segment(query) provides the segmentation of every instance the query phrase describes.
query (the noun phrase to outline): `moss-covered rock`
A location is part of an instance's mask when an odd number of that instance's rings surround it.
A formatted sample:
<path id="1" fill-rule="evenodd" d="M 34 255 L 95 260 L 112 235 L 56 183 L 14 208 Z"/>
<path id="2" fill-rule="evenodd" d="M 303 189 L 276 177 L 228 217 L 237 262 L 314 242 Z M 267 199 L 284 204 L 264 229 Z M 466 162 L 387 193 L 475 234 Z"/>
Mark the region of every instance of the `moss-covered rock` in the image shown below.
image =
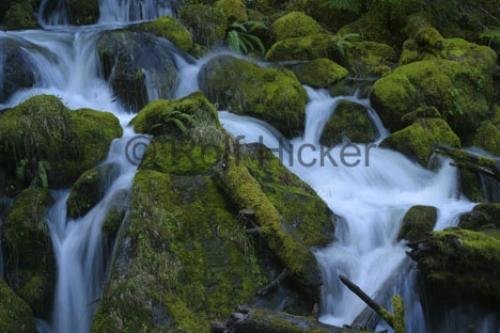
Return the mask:
<path id="1" fill-rule="evenodd" d="M 202 68 L 198 79 L 201 88 L 212 102 L 216 103 L 222 108 L 226 108 L 235 113 L 248 115 L 263 119 L 275 127 L 288 137 L 296 136 L 302 132 L 305 116 L 305 107 L 307 100 L 307 94 L 293 73 L 289 71 L 270 68 L 263 68 L 251 63 L 229 56 L 222 56 L 213 59 Z"/>
<path id="2" fill-rule="evenodd" d="M 6 28 L 10 30 L 33 29 L 38 27 L 38 23 L 34 14 L 35 10 L 29 0 L 20 0 L 11 3 L 10 6 L 6 12 L 3 20 L 2 25 Z"/>
<path id="3" fill-rule="evenodd" d="M 93 167 L 100 161 L 106 157 L 111 141 L 122 135 L 122 130 L 117 119 L 110 113 L 94 111 L 85 109 L 74 111 L 69 110 L 54 96 L 43 95 L 34 97 L 0 115 L 0 167 L 4 168 L 8 176 L 28 185 L 34 180 L 41 178 L 45 186 L 56 187 L 67 186 L 73 182 L 85 171 Z"/>
<path id="4" fill-rule="evenodd" d="M 488 30 L 480 34 L 480 39 L 481 43 L 488 46 L 494 50 L 497 54 L 497 61 L 500 60 L 500 27 L 496 27 L 498 28 Z"/>
<path id="5" fill-rule="evenodd" d="M 364 106 L 350 101 L 341 101 L 336 107 L 332 115 L 326 124 L 320 138 L 320 143 L 326 146 L 332 147 L 343 142 L 347 137 L 350 141 L 358 143 L 366 143 L 373 142 L 376 138 L 376 130 L 368 114 L 368 112 Z"/>
<path id="6" fill-rule="evenodd" d="M 96 23 L 99 17 L 99 0 L 68 0 L 67 3 L 69 13 L 70 23 L 76 25 L 87 25 Z"/>
<path id="7" fill-rule="evenodd" d="M 106 164 L 87 171 L 83 173 L 72 187 L 67 203 L 67 210 L 69 218 L 77 218 L 83 216 L 97 204 L 100 202 L 104 195 L 107 188 L 119 175 L 119 166 L 115 164 Z"/>
<path id="8" fill-rule="evenodd" d="M 208 47 L 210 47 L 223 40 L 225 36 L 228 25 L 228 18 L 222 9 L 200 4 L 201 5 L 189 5 L 182 9 L 180 16 L 182 22 L 191 32 L 195 43 Z"/>
<path id="9" fill-rule="evenodd" d="M 460 147 L 461 143 L 460 140 L 443 119 L 437 118 L 423 118 L 417 120 L 411 125 L 403 129 L 392 134 L 382 142 L 381 146 L 399 151 L 406 155 L 414 158 L 424 166 L 426 166 L 433 152 L 433 149 L 438 145 L 444 145 L 452 147 Z"/>
<path id="10" fill-rule="evenodd" d="M 324 33 L 320 34 L 314 34 L 303 37 L 290 38 L 276 42 L 267 53 L 266 58 L 271 61 L 279 61 L 314 60 L 320 58 L 338 59 L 341 56 L 337 46 L 338 37 Z"/>
<path id="11" fill-rule="evenodd" d="M 272 25 L 272 29 L 275 35 L 277 40 L 282 40 L 290 38 L 300 37 L 304 37 L 310 35 L 317 34 L 325 32 L 321 25 L 314 20 L 314 19 L 302 12 L 290 12 L 276 20 Z"/>
<path id="12" fill-rule="evenodd" d="M 436 208 L 431 206 L 415 206 L 410 208 L 408 212 L 404 216 L 398 238 L 399 240 L 404 239 L 410 242 L 417 242 L 431 235 L 437 220 L 437 214 L 438 212 Z"/>
<path id="13" fill-rule="evenodd" d="M 321 58 L 316 60 L 291 66 L 291 69 L 295 74 L 300 82 L 315 88 L 325 88 L 335 84 L 346 77 L 349 73 L 347 69 L 326 58 Z"/>
<path id="14" fill-rule="evenodd" d="M 178 47 L 184 51 L 188 52 L 192 49 L 193 45 L 193 40 L 190 32 L 178 21 L 174 18 L 165 16 L 150 22 L 143 23 L 130 28 L 137 31 L 149 32 L 159 37 L 165 38 L 170 41 Z"/>
<path id="15" fill-rule="evenodd" d="M 404 125 L 403 116 L 421 106 L 433 106 L 438 109 L 456 133 L 464 138 L 471 135 L 490 114 L 490 102 L 493 94 L 492 87 L 492 67 L 495 63 L 495 56 L 491 51 L 489 61 L 476 64 L 465 62 L 449 60 L 428 60 L 415 62 L 399 67 L 390 74 L 377 81 L 374 86 L 371 100 L 386 126 L 393 131 L 401 129 Z"/>
<path id="16" fill-rule="evenodd" d="M 345 50 L 342 55 L 342 63 L 353 72 L 362 76 L 382 76 L 389 73 L 397 60 L 396 59 L 396 53 L 393 48 L 388 45 L 370 41 L 363 41 L 359 42 L 349 42 L 345 48 Z"/>
<path id="17" fill-rule="evenodd" d="M 4 280 L 0 279 L 0 331 L 6 333 L 35 333 L 37 332 L 32 311 L 27 304 L 12 291 L 7 285 Z"/>
<path id="18" fill-rule="evenodd" d="M 500 221 L 498 217 L 500 216 L 500 204 L 480 204 L 475 207 L 472 212 L 464 214 L 460 217 L 459 227 L 469 229 L 477 231 L 491 229 L 500 229 Z"/>
<path id="19" fill-rule="evenodd" d="M 434 295 L 440 295 L 442 301 L 446 296 L 462 305 L 465 299 L 482 304 L 496 304 L 500 299 L 500 280 L 498 276 L 500 269 L 500 239 L 483 233 L 459 229 L 453 229 L 434 233 L 431 238 L 414 246 L 410 256 L 418 262 L 418 267 L 423 274 Z"/>
<path id="20" fill-rule="evenodd" d="M 500 106 L 496 106 L 496 110 L 495 115 L 491 120 L 485 122 L 479 127 L 472 140 L 473 144 L 482 148 L 491 153 L 496 155 L 500 155 Z"/>
<path id="21" fill-rule="evenodd" d="M 177 71 L 171 47 L 167 42 L 160 40 L 154 35 L 146 33 L 117 30 L 105 32 L 99 36 L 96 47 L 102 64 L 104 77 L 109 80 L 114 92 L 119 96 L 126 107 L 133 111 L 137 111 L 146 105 L 150 99 L 163 98 L 169 98 L 173 96 L 177 81 Z M 148 91 L 148 87 L 155 87 L 155 91 Z"/>
<path id="22" fill-rule="evenodd" d="M 230 22 L 235 21 L 246 21 L 248 18 L 245 2 L 242 0 L 217 0 L 214 5 L 216 9 L 217 8 L 223 11 L 228 18 Z"/>
<path id="23" fill-rule="evenodd" d="M 18 296 L 30 305 L 36 315 L 47 318 L 50 314 L 55 282 L 55 267 L 54 256 L 48 226 L 45 220 L 46 209 L 52 204 L 52 198 L 47 189 L 30 188 L 20 193 L 16 198 L 2 226 L 2 244 L 4 252 L 5 266 L 5 276 L 8 283 Z"/>

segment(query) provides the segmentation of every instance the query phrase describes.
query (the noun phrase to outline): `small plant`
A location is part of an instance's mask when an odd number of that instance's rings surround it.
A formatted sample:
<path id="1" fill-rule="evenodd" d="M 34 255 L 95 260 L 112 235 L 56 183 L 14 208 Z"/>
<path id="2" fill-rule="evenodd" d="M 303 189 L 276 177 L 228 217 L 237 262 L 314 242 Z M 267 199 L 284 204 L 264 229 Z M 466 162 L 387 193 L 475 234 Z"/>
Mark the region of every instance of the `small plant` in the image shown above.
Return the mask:
<path id="1" fill-rule="evenodd" d="M 235 22 L 230 26 L 229 31 L 227 35 L 227 43 L 229 46 L 229 48 L 236 52 L 246 54 L 250 52 L 257 51 L 264 55 L 265 51 L 265 48 L 260 38 L 253 34 L 257 29 L 267 29 L 266 25 L 262 22 L 258 21 L 246 21 L 244 22 Z"/>
<path id="2" fill-rule="evenodd" d="M 188 133 L 188 124 L 194 124 L 194 117 L 188 114 L 175 110 L 164 115 L 161 123 L 153 125 L 152 128 L 153 130 L 159 128 L 166 126 L 168 124 L 172 124 L 184 134 Z"/>
<path id="3" fill-rule="evenodd" d="M 359 34 L 355 33 L 347 33 L 349 34 L 341 35 L 339 38 L 336 42 L 336 47 L 339 53 L 344 57 L 345 55 L 346 48 L 350 47 L 352 44 L 352 42 L 358 41 L 362 38 Z"/>

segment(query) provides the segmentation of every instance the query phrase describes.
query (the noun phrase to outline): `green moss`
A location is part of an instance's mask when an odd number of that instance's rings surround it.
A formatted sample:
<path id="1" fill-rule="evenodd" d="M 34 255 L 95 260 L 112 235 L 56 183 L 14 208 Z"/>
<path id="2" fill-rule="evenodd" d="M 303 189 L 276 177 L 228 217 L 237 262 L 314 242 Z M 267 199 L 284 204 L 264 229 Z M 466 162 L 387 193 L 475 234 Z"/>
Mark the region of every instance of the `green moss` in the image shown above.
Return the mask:
<path id="1" fill-rule="evenodd" d="M 489 115 L 490 111 L 489 104 L 493 94 L 491 72 L 488 68 L 494 65 L 495 61 L 494 57 L 487 62 L 480 62 L 476 65 L 468 62 L 445 60 L 434 60 L 420 61 L 399 67 L 389 75 L 377 81 L 374 86 L 371 98 L 374 105 L 386 126 L 393 131 L 401 129 L 404 125 L 401 117 L 420 106 L 433 106 L 437 108 L 448 122 L 455 132 L 463 138 L 467 138 Z"/>
<path id="2" fill-rule="evenodd" d="M 500 221 L 497 216 L 500 216 L 500 204 L 496 203 L 490 204 L 480 204 L 475 207 L 472 212 L 464 214 L 460 217 L 460 221 L 459 226 L 462 228 L 478 231 L 487 229 L 492 228 L 496 229 L 500 229 Z"/>
<path id="3" fill-rule="evenodd" d="M 320 23 L 324 27 L 333 32 L 337 31 L 344 25 L 355 20 L 358 15 L 355 12 L 347 10 L 337 9 L 333 6 L 329 5 L 329 0 L 291 0 L 293 1 L 288 1 L 286 11 L 302 11 Z"/>
<path id="4" fill-rule="evenodd" d="M 37 332 L 33 315 L 28 305 L 12 291 L 2 279 L 0 279 L 0 331 L 6 333 L 33 333 Z"/>
<path id="5" fill-rule="evenodd" d="M 395 333 L 404 333 L 406 332 L 405 323 L 405 310 L 404 303 L 403 299 L 399 296 L 395 295 L 392 299 L 393 313 L 393 326 Z"/>
<path id="6" fill-rule="evenodd" d="M 325 32 L 321 25 L 312 18 L 302 12 L 290 12 L 276 20 L 272 25 L 272 29 L 275 35 L 277 40 L 282 40 L 290 38 L 301 37 Z"/>
<path id="7" fill-rule="evenodd" d="M 326 58 L 321 58 L 316 60 L 296 65 L 291 68 L 301 83 L 317 88 L 324 88 L 333 85 L 346 77 L 349 73 L 347 69 Z"/>
<path id="8" fill-rule="evenodd" d="M 12 3 L 9 8 L 6 12 L 2 23 L 6 28 L 10 30 L 33 29 L 38 27 L 36 19 L 34 15 L 34 10 L 29 0 L 21 0 Z"/>
<path id="9" fill-rule="evenodd" d="M 99 203 L 104 196 L 107 186 L 119 175 L 119 167 L 115 164 L 107 164 L 92 169 L 85 172 L 80 176 L 72 188 L 67 202 L 68 216 L 72 218 L 77 218 L 84 215 L 98 203 Z"/>
<path id="10" fill-rule="evenodd" d="M 488 46 L 494 50 L 497 54 L 497 60 L 500 59 L 500 27 L 496 27 L 496 28 L 489 30 L 486 31 L 480 34 L 480 39 L 481 43 Z"/>
<path id="11" fill-rule="evenodd" d="M 460 140 L 444 120 L 437 118 L 424 118 L 418 120 L 404 129 L 392 134 L 382 142 L 381 146 L 400 151 L 404 154 L 415 158 L 424 166 L 426 166 L 433 152 L 433 148 L 437 145 L 444 145 L 454 147 L 460 147 Z"/>
<path id="12" fill-rule="evenodd" d="M 47 174 L 48 184 L 52 187 L 66 186 L 76 180 L 81 173 L 95 166 L 98 162 L 106 157 L 110 143 L 115 138 L 121 136 L 122 131 L 118 121 L 111 113 L 100 112 L 89 110 L 69 111 L 56 97 L 43 95 L 34 97 L 14 108 L 0 115 L 0 166 L 4 167 L 9 177 L 20 178 L 27 185 L 36 178 L 40 170 L 40 162 L 44 162 L 44 170 Z"/>
<path id="13" fill-rule="evenodd" d="M 190 32 L 178 21 L 172 17 L 164 16 L 154 21 L 143 23 L 139 25 L 132 27 L 132 30 L 149 32 L 155 34 L 156 36 L 164 38 L 170 41 L 178 47 L 184 51 L 188 52 L 192 49 L 193 45 L 193 40 Z"/>
<path id="14" fill-rule="evenodd" d="M 181 21 L 188 29 L 192 34 L 194 43 L 209 47 L 224 39 L 228 25 L 228 19 L 222 9 L 204 5 L 190 5 L 183 8 L 180 14 Z"/>
<path id="15" fill-rule="evenodd" d="M 364 76 L 382 76 L 390 72 L 392 67 L 396 61 L 396 54 L 393 48 L 388 45 L 380 43 L 368 41 L 349 43 L 343 55 L 343 64 L 352 71 L 357 74 Z"/>
<path id="16" fill-rule="evenodd" d="M 490 302 L 496 305 L 500 297 L 500 281 L 497 276 L 500 268 L 500 239 L 483 233 L 459 229 L 452 229 L 434 233 L 434 237 L 427 240 L 423 246 L 430 251 L 413 253 L 417 258 L 419 267 L 437 295 L 444 295 L 461 298 L 454 300 L 462 303 L 466 299 L 483 304 Z"/>
<path id="17" fill-rule="evenodd" d="M 96 23 L 99 17 L 99 4 L 98 0 L 69 0 L 67 3 L 69 11 L 71 24 L 78 25 L 87 25 Z"/>
<path id="18" fill-rule="evenodd" d="M 229 56 L 221 56 L 212 60 L 202 68 L 199 79 L 200 85 L 202 89 L 211 101 L 218 104 L 220 108 L 226 108 L 234 113 L 252 116 L 266 121 L 275 127 L 288 137 L 292 137 L 301 133 L 304 123 L 307 98 L 306 92 L 293 73 L 289 71 L 270 68 L 263 68 L 249 62 Z"/>
<path id="19" fill-rule="evenodd" d="M 215 3 L 215 8 L 222 10 L 227 17 L 228 17 L 229 21 L 244 21 L 248 20 L 247 10 L 246 9 L 245 2 L 241 0 L 217 0 Z"/>
<path id="20" fill-rule="evenodd" d="M 30 305 L 37 316 L 49 316 L 55 281 L 55 269 L 54 256 L 48 227 L 45 220 L 46 209 L 52 204 L 52 199 L 47 189 L 30 188 L 20 193 L 16 198 L 8 214 L 2 227 L 2 244 L 4 252 L 6 279 L 15 292 Z"/>
<path id="21" fill-rule="evenodd" d="M 341 101 L 337 106 L 329 120 L 326 124 L 320 138 L 320 143 L 326 146 L 332 147 L 343 142 L 347 137 L 350 141 L 360 143 L 366 143 L 373 142 L 376 138 L 377 133 L 365 107 L 359 104 L 348 101 Z"/>
<path id="22" fill-rule="evenodd" d="M 415 242 L 423 239 L 429 236 L 432 232 L 437 221 L 437 208 L 430 206 L 415 206 L 411 207 L 404 217 L 398 237 L 398 239 L 404 239 L 410 242 Z"/>
<path id="23" fill-rule="evenodd" d="M 495 116 L 489 121 L 484 122 L 478 129 L 473 138 L 472 141 L 473 144 L 482 148 L 496 155 L 500 155 L 500 107 L 497 105 Z"/>
<path id="24" fill-rule="evenodd" d="M 273 45 L 266 55 L 266 58 L 270 61 L 314 60 L 320 58 L 328 58 L 335 59 L 339 57 L 339 53 L 336 45 L 338 38 L 332 35 L 323 33 L 324 34 L 315 34 L 304 37 L 290 38 L 279 41 Z"/>

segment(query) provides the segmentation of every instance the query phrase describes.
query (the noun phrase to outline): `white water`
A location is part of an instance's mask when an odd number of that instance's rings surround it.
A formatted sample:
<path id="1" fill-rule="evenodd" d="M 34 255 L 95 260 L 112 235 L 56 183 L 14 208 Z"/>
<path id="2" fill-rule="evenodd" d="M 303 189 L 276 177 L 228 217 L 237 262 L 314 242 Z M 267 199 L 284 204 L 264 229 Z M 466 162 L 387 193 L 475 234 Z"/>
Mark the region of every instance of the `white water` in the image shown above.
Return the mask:
<path id="1" fill-rule="evenodd" d="M 335 147 L 332 154 L 337 165 L 317 163 L 313 166 L 301 165 L 297 148 L 304 144 L 313 144 L 317 150 L 315 154 L 311 149 L 303 150 L 301 158 L 307 164 L 320 157 L 319 137 L 326 122 L 334 111 L 339 100 L 346 99 L 363 104 L 367 102 L 351 97 L 332 98 L 325 92 L 308 89 L 310 100 L 307 109 L 307 120 L 304 136 L 290 141 L 295 148 L 292 159 L 286 151 L 282 160 L 287 167 L 310 185 L 341 219 L 336 228 L 336 241 L 329 247 L 315 252 L 324 276 L 324 285 L 321 322 L 337 325 L 351 324 L 364 308 L 364 304 L 340 283 L 338 275 L 343 273 L 370 295 L 375 295 L 386 281 L 402 267 L 406 260 L 404 244 L 396 241 L 401 221 L 406 211 L 414 205 L 430 205 L 439 208 L 437 230 L 457 224 L 457 215 L 471 210 L 474 205 L 458 194 L 457 171 L 447 160 L 441 160 L 441 167 L 435 173 L 425 169 L 400 154 L 389 150 L 377 148 L 369 151 L 369 167 L 365 164 L 367 156 L 363 154 L 363 162 L 354 168 L 341 164 L 341 146 Z M 247 117 L 241 117 L 221 111 L 220 118 L 226 130 L 235 136 L 243 135 L 246 143 L 259 142 L 263 137 L 263 143 L 271 149 L 278 148 L 278 140 L 268 128 Z M 373 112 L 369 113 L 382 138 L 387 133 Z M 413 313 L 418 317 L 418 304 L 410 307 L 409 316 Z M 418 326 L 410 332 L 425 332 L 425 327 Z M 367 145 L 358 145 L 362 152 L 366 152 Z"/>

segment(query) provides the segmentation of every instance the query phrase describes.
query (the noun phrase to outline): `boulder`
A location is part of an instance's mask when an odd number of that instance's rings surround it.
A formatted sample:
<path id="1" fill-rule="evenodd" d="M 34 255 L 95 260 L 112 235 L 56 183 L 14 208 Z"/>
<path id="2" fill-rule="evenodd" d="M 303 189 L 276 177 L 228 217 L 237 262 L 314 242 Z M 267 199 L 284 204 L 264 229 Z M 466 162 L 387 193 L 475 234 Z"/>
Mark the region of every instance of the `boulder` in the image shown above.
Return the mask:
<path id="1" fill-rule="evenodd" d="M 408 210 L 403 219 L 400 231 L 398 236 L 398 240 L 404 239 L 410 242 L 416 242 L 422 240 L 431 235 L 437 220 L 437 216 L 438 212 L 436 208 L 431 206 L 413 206 Z"/>
<path id="2" fill-rule="evenodd" d="M 317 34 L 325 32 L 319 23 L 309 16 L 302 12 L 290 12 L 285 15 L 277 19 L 272 25 L 272 30 L 275 35 L 277 40 L 284 40 L 289 38 L 304 37 L 310 35 Z"/>
<path id="3" fill-rule="evenodd" d="M 336 107 L 332 115 L 326 124 L 320 138 L 320 143 L 325 146 L 332 147 L 343 142 L 347 137 L 351 142 L 362 143 L 374 142 L 377 136 L 377 132 L 368 114 L 367 110 L 363 105 L 348 101 L 341 101 Z"/>
<path id="4" fill-rule="evenodd" d="M 309 62 L 301 63 L 291 66 L 290 68 L 295 74 L 299 81 L 303 84 L 316 88 L 327 88 L 346 78 L 349 73 L 347 69 L 326 58 L 321 58 Z"/>
<path id="5" fill-rule="evenodd" d="M 266 54 L 266 58 L 270 61 L 283 61 L 314 60 L 320 58 L 340 59 L 340 53 L 337 46 L 338 37 L 327 33 L 320 33 L 318 34 L 314 34 L 303 37 L 288 38 L 275 43 Z"/>
<path id="6" fill-rule="evenodd" d="M 159 37 L 165 38 L 171 42 L 183 51 L 188 52 L 192 49 L 193 45 L 193 40 L 191 34 L 179 21 L 171 17 L 165 16 L 153 21 L 140 24 L 129 28 L 134 31 L 138 31 L 149 32 Z"/>
<path id="7" fill-rule="evenodd" d="M 48 226 L 45 219 L 45 215 L 53 200 L 48 190 L 32 187 L 21 192 L 15 199 L 11 208 L 8 213 L 2 226 L 1 241 L 3 248 L 6 280 L 15 293 L 28 304 L 36 315 L 46 318 L 50 317 L 55 283 L 55 269 L 54 255 Z"/>
<path id="8" fill-rule="evenodd" d="M 484 204 L 484 203 L 476 206 L 473 211 L 469 213 L 463 214 L 460 218 L 459 226 L 462 228 L 478 231 L 489 229 L 500 229 L 500 222 L 499 218 L 500 214 L 500 204 Z"/>
<path id="9" fill-rule="evenodd" d="M 270 68 L 264 68 L 246 61 L 229 56 L 220 56 L 209 61 L 201 70 L 198 80 L 201 88 L 211 102 L 217 103 L 220 108 L 236 113 L 255 117 L 266 121 L 279 130 L 287 137 L 292 137 L 300 134 L 303 130 L 305 115 L 305 106 L 307 102 L 306 92 L 292 72 L 285 70 Z"/>
<path id="10" fill-rule="evenodd" d="M 149 100 L 160 98 L 169 98 L 173 96 L 177 81 L 177 70 L 174 58 L 175 49 L 167 42 L 151 34 L 121 30 L 104 32 L 99 36 L 96 47 L 102 65 L 104 77 L 109 81 L 115 93 L 119 96 L 126 107 L 133 111 L 137 111 L 146 105 Z"/>
<path id="11" fill-rule="evenodd" d="M 500 155 L 500 106 L 496 105 L 495 114 L 493 118 L 484 122 L 478 129 L 472 138 L 472 142 L 474 145 L 486 150 L 490 153 L 497 155 Z"/>
<path id="12" fill-rule="evenodd" d="M 33 314 L 28 305 L 12 291 L 4 281 L 0 278 L 0 331 L 6 333 L 36 333 L 37 331 Z"/>
<path id="13" fill-rule="evenodd" d="M 247 9 L 246 11 L 245 1 L 241 0 L 217 0 L 214 5 L 216 9 L 220 9 L 227 17 L 230 22 L 237 21 L 242 22 L 248 20 Z"/>
<path id="14" fill-rule="evenodd" d="M 180 14 L 181 21 L 188 29 L 192 34 L 194 42 L 206 47 L 211 47 L 218 43 L 221 43 L 225 36 L 228 25 L 228 18 L 222 9 L 206 5 L 198 4 L 190 5 L 183 8 Z"/>
<path id="15" fill-rule="evenodd" d="M 70 23 L 74 25 L 87 25 L 96 23 L 99 17 L 99 0 L 68 0 L 67 3 L 69 15 Z"/>
<path id="16" fill-rule="evenodd" d="M 416 159 L 422 165 L 426 167 L 435 147 L 442 145 L 458 148 L 461 146 L 460 140 L 445 121 L 439 118 L 421 118 L 416 120 L 413 124 L 403 129 L 392 134 L 381 143 L 381 147 L 389 148 L 400 152 L 408 156 Z"/>
<path id="17" fill-rule="evenodd" d="M 12 2 L 5 13 L 2 24 L 6 29 L 10 30 L 14 30 L 33 29 L 38 28 L 38 24 L 35 15 L 35 10 L 30 0 L 17 0 L 19 1 Z"/>
<path id="18" fill-rule="evenodd" d="M 115 164 L 105 164 L 87 171 L 83 173 L 72 187 L 67 203 L 67 210 L 69 218 L 77 218 L 83 216 L 102 200 L 108 187 L 119 175 L 119 166 Z"/>
<path id="19" fill-rule="evenodd" d="M 391 46 L 381 43 L 370 41 L 362 41 L 358 42 L 347 42 L 347 44 L 341 52 L 341 64 L 357 75 L 364 77 L 378 77 L 383 76 L 389 73 L 394 65 L 397 61 L 396 53 Z"/>
<path id="20" fill-rule="evenodd" d="M 86 109 L 71 111 L 64 106 L 59 99 L 53 96 L 43 95 L 33 97 L 16 107 L 5 112 L 0 115 L 0 168 L 4 169 L 8 178 L 16 179 L 26 186 L 36 180 L 44 186 L 57 187 L 67 186 L 71 184 L 85 171 L 93 167 L 106 157 L 112 140 L 121 136 L 122 130 L 118 121 L 111 113 L 101 112 Z"/>

